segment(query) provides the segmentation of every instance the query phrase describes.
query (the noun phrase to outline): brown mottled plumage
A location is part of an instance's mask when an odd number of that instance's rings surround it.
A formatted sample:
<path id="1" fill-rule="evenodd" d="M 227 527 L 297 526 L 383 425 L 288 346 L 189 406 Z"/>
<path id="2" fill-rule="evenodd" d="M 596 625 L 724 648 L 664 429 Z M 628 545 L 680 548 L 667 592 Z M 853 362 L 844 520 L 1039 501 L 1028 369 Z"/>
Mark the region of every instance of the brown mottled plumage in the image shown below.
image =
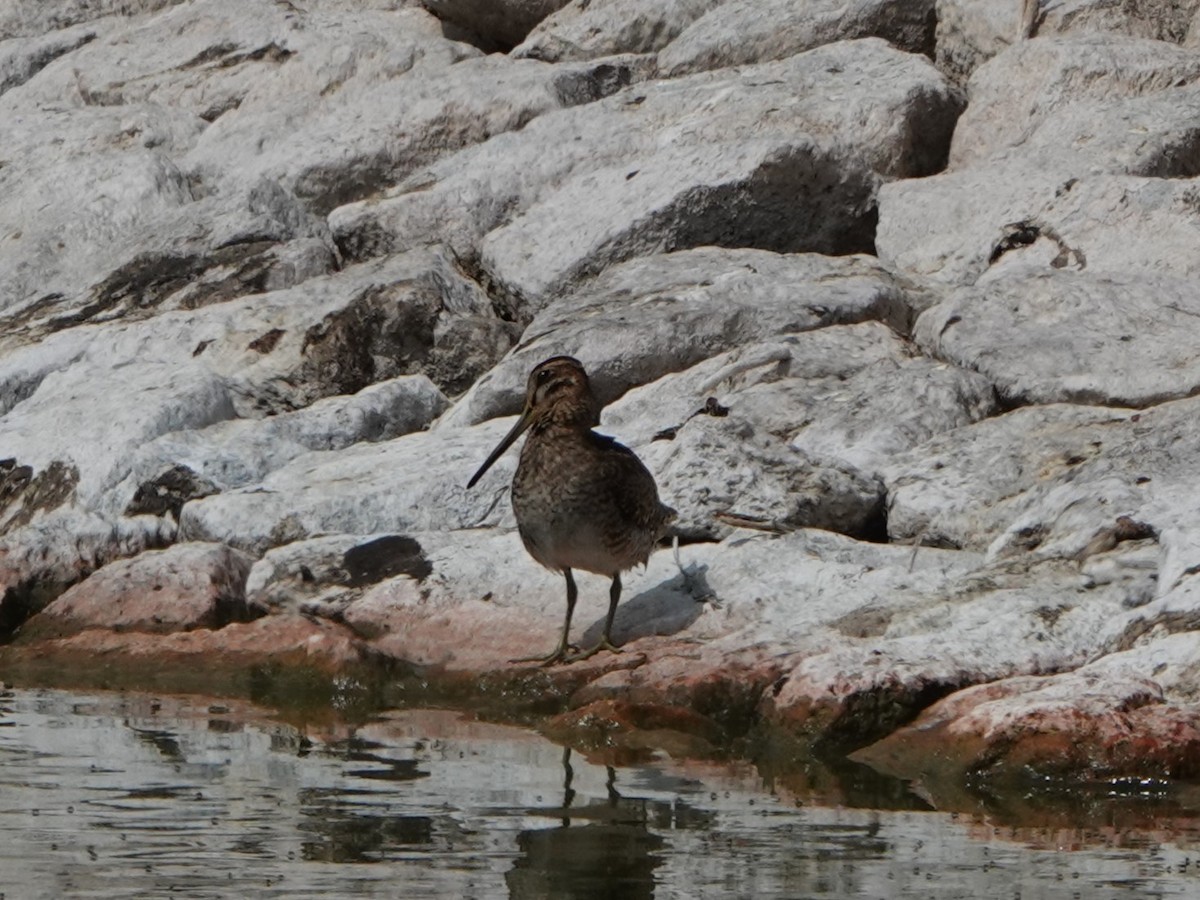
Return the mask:
<path id="1" fill-rule="evenodd" d="M 558 356 L 538 364 L 529 376 L 522 416 L 467 484 L 470 488 L 523 432 L 529 431 L 512 484 L 512 502 L 522 540 L 528 552 L 541 565 L 564 574 L 567 590 L 567 612 L 559 647 L 547 657 L 536 659 L 544 665 L 587 658 L 601 649 L 615 650 L 610 634 L 621 589 L 620 572 L 644 563 L 676 514 L 660 502 L 652 475 L 629 448 L 590 429 L 598 424 L 600 407 L 592 392 L 583 366 L 572 357 Z M 577 595 L 572 569 L 579 569 L 611 577 L 610 604 L 602 640 L 596 647 L 568 658 L 568 634 Z"/>

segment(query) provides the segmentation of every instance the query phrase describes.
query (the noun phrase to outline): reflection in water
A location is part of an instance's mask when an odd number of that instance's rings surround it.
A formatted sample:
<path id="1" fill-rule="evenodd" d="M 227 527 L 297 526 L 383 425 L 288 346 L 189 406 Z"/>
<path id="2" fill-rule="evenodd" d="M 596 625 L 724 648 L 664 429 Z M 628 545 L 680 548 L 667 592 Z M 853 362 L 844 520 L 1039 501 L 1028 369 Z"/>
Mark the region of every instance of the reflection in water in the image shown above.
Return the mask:
<path id="1" fill-rule="evenodd" d="M 612 766 L 606 767 L 606 799 L 593 801 L 578 811 L 571 808 L 577 794 L 572 785 L 574 775 L 569 747 L 563 751 L 562 763 L 564 775 L 561 826 L 522 830 L 516 838 L 522 855 L 505 876 L 512 900 L 535 900 L 552 897 L 568 900 L 602 900 L 606 898 L 650 898 L 654 896 L 654 870 L 661 863 L 656 854 L 664 845 L 664 840 L 649 830 L 645 801 L 625 801 L 615 788 L 616 772 Z"/>
<path id="2" fill-rule="evenodd" d="M 1154 806 L 1131 827 L 1116 824 L 1133 800 L 1117 796 L 1108 807 L 1088 807 L 1088 827 L 1051 818 L 1038 828 L 925 811 L 919 798 L 901 795 L 892 811 L 814 805 L 812 794 L 788 794 L 786 770 L 773 771 L 769 782 L 747 765 L 659 764 L 615 768 L 594 764 L 523 730 L 471 721 L 440 710 L 396 712 L 368 724 L 305 732 L 230 704 L 119 695 L 93 697 L 41 691 L 0 693 L 0 893 L 9 900 L 69 897 L 332 898 L 344 897 L 595 898 L 813 897 L 929 900 L 1003 896 L 1054 900 L 1200 896 L 1200 826 L 1176 807 L 1155 821 Z"/>

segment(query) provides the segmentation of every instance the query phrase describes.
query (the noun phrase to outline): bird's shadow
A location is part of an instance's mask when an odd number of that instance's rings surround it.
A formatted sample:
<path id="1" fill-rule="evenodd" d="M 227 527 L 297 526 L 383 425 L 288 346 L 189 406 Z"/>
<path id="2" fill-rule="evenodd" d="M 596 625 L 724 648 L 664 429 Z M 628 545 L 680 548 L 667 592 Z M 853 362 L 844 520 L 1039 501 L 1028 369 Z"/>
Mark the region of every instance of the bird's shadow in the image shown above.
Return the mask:
<path id="1" fill-rule="evenodd" d="M 702 613 L 706 601 L 713 596 L 706 579 L 707 565 L 687 565 L 682 573 L 644 590 L 619 604 L 612 629 L 612 637 L 615 643 L 622 644 L 647 636 L 667 636 L 676 634 L 688 628 Z M 586 647 L 598 642 L 603 634 L 604 620 L 603 615 L 590 625 L 583 634 L 581 644 Z"/>

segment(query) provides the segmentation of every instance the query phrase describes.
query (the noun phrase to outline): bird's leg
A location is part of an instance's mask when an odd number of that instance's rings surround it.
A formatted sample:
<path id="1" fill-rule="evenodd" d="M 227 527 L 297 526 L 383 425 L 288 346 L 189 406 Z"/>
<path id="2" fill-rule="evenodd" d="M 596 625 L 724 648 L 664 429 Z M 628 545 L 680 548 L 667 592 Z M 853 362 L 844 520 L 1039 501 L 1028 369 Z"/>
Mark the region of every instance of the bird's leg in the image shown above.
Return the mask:
<path id="1" fill-rule="evenodd" d="M 514 663 L 527 662 L 535 662 L 544 667 L 549 666 L 566 659 L 570 645 L 568 639 L 571 621 L 577 598 L 577 588 L 570 568 L 564 568 L 563 572 L 565 577 L 567 590 L 567 606 L 562 635 L 557 649 L 549 655 L 544 657 L 531 657 L 514 659 L 509 661 Z"/>
<path id="2" fill-rule="evenodd" d="M 614 575 L 610 591 L 610 604 L 606 619 L 603 635 L 599 643 L 589 649 L 566 658 L 566 662 L 571 663 L 588 659 L 601 650 L 606 650 L 616 653 L 621 653 L 620 649 L 611 642 L 611 631 L 622 588 L 619 572 Z"/>

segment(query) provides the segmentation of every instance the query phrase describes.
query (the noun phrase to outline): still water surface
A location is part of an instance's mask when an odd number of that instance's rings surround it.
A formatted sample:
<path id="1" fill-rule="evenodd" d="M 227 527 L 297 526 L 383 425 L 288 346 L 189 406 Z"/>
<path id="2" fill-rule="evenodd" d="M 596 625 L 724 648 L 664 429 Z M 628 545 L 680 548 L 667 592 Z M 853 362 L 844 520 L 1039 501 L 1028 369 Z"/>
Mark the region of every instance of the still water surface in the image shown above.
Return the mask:
<path id="1" fill-rule="evenodd" d="M 653 898 L 1064 898 L 1200 897 L 1200 828 L 1194 820 L 1173 818 L 1171 826 L 1058 828 L 1002 826 L 983 815 L 828 807 L 769 784 L 747 764 L 679 764 L 665 758 L 651 764 L 615 768 L 590 762 L 523 729 L 478 722 L 453 712 L 422 710 L 387 713 L 365 725 L 293 727 L 241 703 L 132 695 L 87 695 L 41 690 L 0 693 L 0 895 L 6 900 L 33 898 L 254 897 Z"/>

